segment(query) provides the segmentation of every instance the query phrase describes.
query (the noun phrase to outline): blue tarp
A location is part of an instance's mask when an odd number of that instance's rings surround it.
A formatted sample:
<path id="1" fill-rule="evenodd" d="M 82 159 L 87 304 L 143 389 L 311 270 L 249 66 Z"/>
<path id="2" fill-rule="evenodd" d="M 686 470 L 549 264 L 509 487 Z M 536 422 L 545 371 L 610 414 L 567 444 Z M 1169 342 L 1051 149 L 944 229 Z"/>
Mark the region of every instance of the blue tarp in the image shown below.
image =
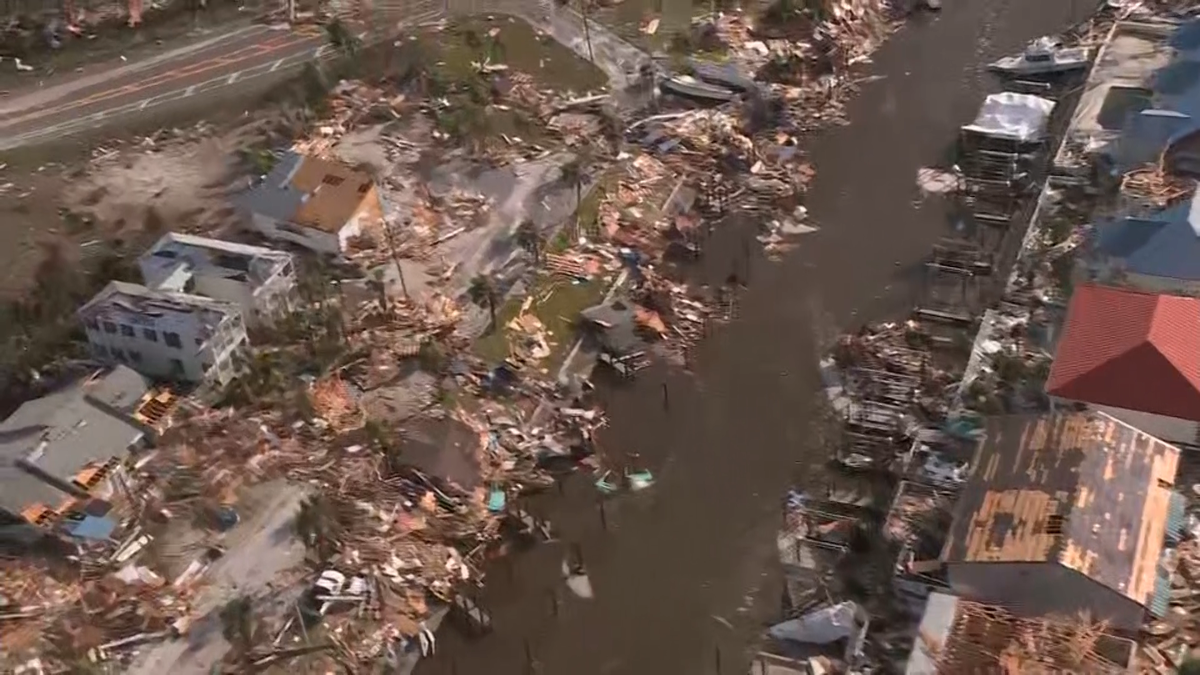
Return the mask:
<path id="1" fill-rule="evenodd" d="M 107 517 L 87 516 L 68 529 L 71 536 L 84 539 L 95 540 L 104 540 L 109 539 L 112 532 L 116 529 L 117 523 Z"/>
<path id="2" fill-rule="evenodd" d="M 506 495 L 504 491 L 494 487 L 489 494 L 488 505 L 488 510 L 494 513 L 499 512 L 504 510 L 506 503 Z"/>

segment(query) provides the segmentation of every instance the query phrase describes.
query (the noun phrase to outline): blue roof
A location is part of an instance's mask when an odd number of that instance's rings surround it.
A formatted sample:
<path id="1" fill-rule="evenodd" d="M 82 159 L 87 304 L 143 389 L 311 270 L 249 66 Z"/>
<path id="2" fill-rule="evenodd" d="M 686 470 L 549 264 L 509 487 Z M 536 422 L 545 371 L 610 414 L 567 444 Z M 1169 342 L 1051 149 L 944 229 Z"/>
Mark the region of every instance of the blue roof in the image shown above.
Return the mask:
<path id="1" fill-rule="evenodd" d="M 1172 139 L 1176 139 L 1200 126 L 1200 21 L 1192 21 L 1179 26 L 1172 35 L 1170 42 L 1175 51 L 1170 61 L 1152 74 L 1150 86 L 1152 94 L 1148 109 L 1132 112 L 1127 119 L 1119 139 L 1112 150 L 1117 170 L 1122 173 L 1142 164 L 1156 161 Z"/>
<path id="2" fill-rule="evenodd" d="M 1149 219 L 1129 218 L 1096 224 L 1096 249 L 1105 255 L 1123 259 L 1125 271 L 1136 274 L 1193 281 L 1200 280 L 1200 192 L 1188 202 L 1165 209 Z"/>
<path id="3" fill-rule="evenodd" d="M 87 516 L 68 529 L 71 536 L 84 539 L 95 540 L 104 540 L 108 539 L 117 526 L 117 522 L 105 517 Z"/>

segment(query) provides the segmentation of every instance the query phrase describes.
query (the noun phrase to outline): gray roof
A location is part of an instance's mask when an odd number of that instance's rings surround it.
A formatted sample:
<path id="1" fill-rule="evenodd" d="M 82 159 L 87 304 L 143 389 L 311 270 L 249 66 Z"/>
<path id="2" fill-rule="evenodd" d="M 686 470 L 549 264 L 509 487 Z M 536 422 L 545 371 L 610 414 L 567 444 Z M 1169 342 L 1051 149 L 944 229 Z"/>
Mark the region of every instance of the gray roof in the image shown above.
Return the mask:
<path id="1" fill-rule="evenodd" d="M 130 369 L 122 367 L 99 377 L 87 378 L 46 396 L 25 403 L 0 424 L 0 507 L 16 514 L 38 502 L 54 507 L 67 497 L 65 493 L 26 472 L 21 466 L 33 467 L 68 484 L 82 468 L 93 462 L 104 462 L 123 455 L 131 444 L 143 437 L 143 430 L 131 422 L 105 411 L 96 401 L 121 409 L 135 405 L 138 388 L 145 392 L 145 380 L 132 378 Z"/>
<path id="2" fill-rule="evenodd" d="M 905 671 L 905 675 L 936 675 L 939 671 L 937 663 L 939 654 L 943 646 L 948 642 L 957 614 L 959 599 L 955 596 L 933 591 L 929 596 Z"/>
<path id="3" fill-rule="evenodd" d="M 1124 260 L 1124 270 L 1136 274 L 1185 280 L 1200 280 L 1200 191 L 1191 200 L 1165 209 L 1151 218 L 1127 218 L 1097 225 L 1097 245 L 1100 252 Z"/>
<path id="4" fill-rule="evenodd" d="M 223 276 L 234 278 L 241 277 L 257 286 L 273 275 L 293 259 L 289 253 L 268 248 L 173 232 L 163 236 L 138 259 L 148 286 L 156 286 L 181 265 L 186 265 L 190 272 L 211 274 L 215 272 Z"/>
<path id="5" fill-rule="evenodd" d="M 291 186 L 291 179 L 304 161 L 304 156 L 290 151 L 283 154 L 273 168 L 261 182 L 234 198 L 235 203 L 250 212 L 280 221 L 287 221 L 294 215 L 303 203 L 305 198 L 304 192 Z"/>
<path id="6" fill-rule="evenodd" d="M 140 284 L 118 281 L 112 281 L 78 310 L 78 314 L 83 315 L 91 308 L 112 301 L 119 303 L 129 310 L 137 312 L 150 312 L 165 309 L 173 311 L 190 311 L 196 309 L 211 311 L 220 315 L 241 314 L 238 306 L 230 302 L 186 293 L 155 290 Z"/>
<path id="7" fill-rule="evenodd" d="M 636 310 L 634 304 L 626 299 L 618 298 L 610 302 L 593 306 L 580 312 L 581 319 L 596 325 L 602 331 L 600 336 L 602 347 L 619 356 L 629 354 L 643 347 L 645 342 L 637 335 Z"/>
<path id="8" fill-rule="evenodd" d="M 149 380 L 128 366 L 118 365 L 109 371 L 97 377 L 90 378 L 83 386 L 87 396 L 100 403 L 126 414 L 132 414 L 143 397 L 151 388 Z"/>

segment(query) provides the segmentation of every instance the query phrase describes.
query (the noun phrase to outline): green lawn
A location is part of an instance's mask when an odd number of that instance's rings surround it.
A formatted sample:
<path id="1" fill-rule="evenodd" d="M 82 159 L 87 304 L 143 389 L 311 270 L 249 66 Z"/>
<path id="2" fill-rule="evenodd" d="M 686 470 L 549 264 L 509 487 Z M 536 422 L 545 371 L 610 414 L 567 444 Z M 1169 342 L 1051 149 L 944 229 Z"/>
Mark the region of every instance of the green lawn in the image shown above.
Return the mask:
<path id="1" fill-rule="evenodd" d="M 540 276 L 534 284 L 531 294 L 535 299 L 529 311 L 541 321 L 546 328 L 548 341 L 551 347 L 551 355 L 537 365 L 552 373 L 558 369 L 577 338 L 576 320 L 579 312 L 600 302 L 608 289 L 610 279 L 600 278 L 580 283 L 557 277 Z M 474 347 L 476 353 L 490 364 L 498 364 L 508 357 L 510 332 L 506 325 L 516 317 L 524 301 L 525 297 L 511 297 L 497 311 L 497 324 L 494 330 L 477 340 Z"/>

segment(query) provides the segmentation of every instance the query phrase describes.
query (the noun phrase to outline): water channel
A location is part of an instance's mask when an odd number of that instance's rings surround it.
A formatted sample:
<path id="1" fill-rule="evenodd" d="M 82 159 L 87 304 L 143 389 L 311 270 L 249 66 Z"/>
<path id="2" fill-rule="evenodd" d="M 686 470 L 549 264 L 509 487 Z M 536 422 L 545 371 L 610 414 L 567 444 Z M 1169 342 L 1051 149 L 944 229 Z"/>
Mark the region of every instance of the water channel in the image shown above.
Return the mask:
<path id="1" fill-rule="evenodd" d="M 422 663 L 416 675 L 525 675 L 529 651 L 549 675 L 717 675 L 716 650 L 722 650 L 722 674 L 745 672 L 744 647 L 777 609 L 779 596 L 774 538 L 781 495 L 820 463 L 810 415 L 817 392 L 816 335 L 904 311 L 913 299 L 907 273 L 946 231 L 945 215 L 937 204 L 917 202 L 916 170 L 942 160 L 960 125 L 970 122 L 987 91 L 999 88 L 982 69 L 988 61 L 1017 50 L 1037 36 L 1061 30 L 1094 10 L 1095 3 L 1039 0 L 951 0 L 939 15 L 919 17 L 890 39 L 863 74 L 872 76 L 849 108 L 852 124 L 822 133 L 806 143 L 817 172 L 808 200 L 811 217 L 823 229 L 802 239 L 799 249 L 779 264 L 755 260 L 738 321 L 722 329 L 701 348 L 694 375 L 652 369 L 629 387 L 603 392 L 612 423 L 600 440 L 605 449 L 638 454 L 659 480 L 653 488 L 609 503 L 606 531 L 597 513 L 595 487 L 583 476 L 530 508 L 554 520 L 565 541 L 581 544 L 597 597 L 583 601 L 563 589 L 559 569 L 566 546 L 550 543 L 518 556 L 507 569 L 493 570 L 482 600 L 492 609 L 496 631 L 476 642 L 443 630 L 437 657 Z M 705 266 L 721 278 L 742 255 L 740 245 L 723 252 L 710 245 Z M 662 403 L 662 382 L 670 388 L 669 410 Z M 557 615 L 551 593 L 558 589 Z"/>

